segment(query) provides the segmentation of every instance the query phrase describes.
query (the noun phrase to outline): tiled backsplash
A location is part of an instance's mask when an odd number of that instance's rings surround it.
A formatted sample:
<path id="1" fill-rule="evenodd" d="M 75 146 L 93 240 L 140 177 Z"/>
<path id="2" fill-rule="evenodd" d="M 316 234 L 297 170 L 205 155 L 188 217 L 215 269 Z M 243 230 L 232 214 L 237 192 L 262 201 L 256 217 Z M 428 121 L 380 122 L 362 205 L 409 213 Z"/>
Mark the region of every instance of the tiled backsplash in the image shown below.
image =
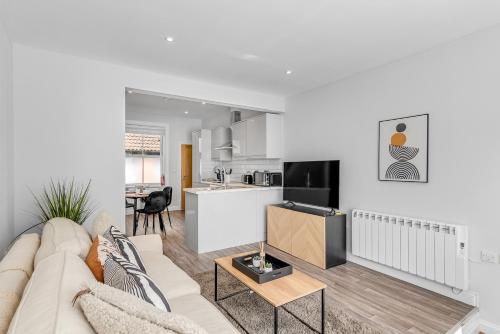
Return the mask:
<path id="1" fill-rule="evenodd" d="M 263 159 L 261 160 L 237 160 L 218 162 L 220 161 L 211 161 L 202 167 L 202 173 L 203 178 L 210 177 L 215 177 L 215 173 L 213 171 L 214 167 L 218 166 L 227 168 L 225 170 L 232 168 L 232 173 L 230 177 L 231 182 L 241 182 L 241 176 L 248 171 L 252 172 L 256 170 L 261 171 L 267 170 L 275 172 L 278 171 L 282 172 L 283 166 L 282 160 L 278 159 Z"/>

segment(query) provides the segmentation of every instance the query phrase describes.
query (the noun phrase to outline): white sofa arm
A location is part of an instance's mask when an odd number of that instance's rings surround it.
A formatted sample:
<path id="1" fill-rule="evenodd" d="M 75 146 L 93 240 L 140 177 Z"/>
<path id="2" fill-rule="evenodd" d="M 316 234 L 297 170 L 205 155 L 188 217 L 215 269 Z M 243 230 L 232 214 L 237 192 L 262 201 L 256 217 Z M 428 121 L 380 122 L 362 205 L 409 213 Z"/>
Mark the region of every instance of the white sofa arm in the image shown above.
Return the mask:
<path id="1" fill-rule="evenodd" d="M 140 252 L 153 252 L 163 254 L 163 248 L 162 241 L 161 237 L 157 234 L 152 234 L 148 235 L 142 235 L 129 237 L 130 241 L 135 245 Z"/>

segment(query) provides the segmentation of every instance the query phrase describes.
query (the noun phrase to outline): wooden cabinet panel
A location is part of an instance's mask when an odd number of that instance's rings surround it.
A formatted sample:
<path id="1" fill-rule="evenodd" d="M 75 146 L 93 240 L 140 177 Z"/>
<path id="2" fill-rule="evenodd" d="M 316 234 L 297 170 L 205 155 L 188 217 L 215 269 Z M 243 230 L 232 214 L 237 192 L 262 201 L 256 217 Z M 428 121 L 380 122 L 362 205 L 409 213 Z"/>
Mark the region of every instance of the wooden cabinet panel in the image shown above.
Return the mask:
<path id="1" fill-rule="evenodd" d="M 321 268 L 325 269 L 346 263 L 346 215 L 341 213 L 334 215 L 325 215 L 325 211 L 312 208 L 296 206 L 294 207 L 288 207 L 282 204 L 268 206 L 267 217 L 267 241 L 269 245 L 275 247 Z"/>
<path id="2" fill-rule="evenodd" d="M 325 220 L 323 217 L 302 213 L 295 212 L 292 222 L 292 232 L 291 241 L 292 247 L 291 254 L 297 257 L 325 269 Z"/>
<path id="3" fill-rule="evenodd" d="M 290 220 L 292 212 L 288 210 L 281 208 L 272 206 L 268 206 L 267 217 L 267 240 L 268 244 L 274 247 L 284 251 L 291 254 L 292 248 L 292 232 Z"/>

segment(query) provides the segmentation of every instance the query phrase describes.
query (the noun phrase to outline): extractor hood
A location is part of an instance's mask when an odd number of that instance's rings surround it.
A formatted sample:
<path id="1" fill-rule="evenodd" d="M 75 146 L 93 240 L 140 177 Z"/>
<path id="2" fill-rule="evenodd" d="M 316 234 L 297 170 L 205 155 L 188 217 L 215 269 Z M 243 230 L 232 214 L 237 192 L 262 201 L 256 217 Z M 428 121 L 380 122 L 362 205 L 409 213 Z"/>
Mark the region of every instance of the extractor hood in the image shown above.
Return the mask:
<path id="1" fill-rule="evenodd" d="M 232 150 L 233 148 L 232 142 L 228 142 L 224 144 L 215 148 L 215 150 Z"/>

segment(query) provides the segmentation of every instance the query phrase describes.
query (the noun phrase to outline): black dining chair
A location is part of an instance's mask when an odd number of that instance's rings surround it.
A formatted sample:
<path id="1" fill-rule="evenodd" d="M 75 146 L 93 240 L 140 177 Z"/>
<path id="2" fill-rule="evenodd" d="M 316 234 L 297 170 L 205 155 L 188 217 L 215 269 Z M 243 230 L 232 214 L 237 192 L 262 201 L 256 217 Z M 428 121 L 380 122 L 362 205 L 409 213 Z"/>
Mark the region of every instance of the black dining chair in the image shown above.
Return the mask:
<path id="1" fill-rule="evenodd" d="M 155 191 L 150 193 L 146 199 L 145 204 L 143 209 L 138 209 L 137 212 L 140 219 L 140 214 L 144 214 L 144 222 L 145 234 L 147 234 L 148 223 L 149 221 L 149 216 L 152 215 L 153 217 L 153 232 L 155 232 L 155 215 L 158 215 L 161 232 L 165 233 L 165 229 L 163 221 L 162 212 L 165 210 L 167 202 L 163 191 Z M 136 229 L 136 226 L 134 226 L 134 233 Z M 139 219 L 136 220 L 139 221 Z"/>
<path id="2" fill-rule="evenodd" d="M 133 203 L 129 203 L 126 199 L 125 202 L 125 206 L 126 210 L 128 208 L 133 208 L 135 207 Z"/>
<path id="3" fill-rule="evenodd" d="M 171 203 L 172 199 L 172 187 L 170 186 L 168 186 L 163 189 L 164 196 L 166 200 L 166 209 L 169 221 L 171 228 L 172 228 L 171 218 L 170 217 L 169 208 L 168 208 Z"/>

